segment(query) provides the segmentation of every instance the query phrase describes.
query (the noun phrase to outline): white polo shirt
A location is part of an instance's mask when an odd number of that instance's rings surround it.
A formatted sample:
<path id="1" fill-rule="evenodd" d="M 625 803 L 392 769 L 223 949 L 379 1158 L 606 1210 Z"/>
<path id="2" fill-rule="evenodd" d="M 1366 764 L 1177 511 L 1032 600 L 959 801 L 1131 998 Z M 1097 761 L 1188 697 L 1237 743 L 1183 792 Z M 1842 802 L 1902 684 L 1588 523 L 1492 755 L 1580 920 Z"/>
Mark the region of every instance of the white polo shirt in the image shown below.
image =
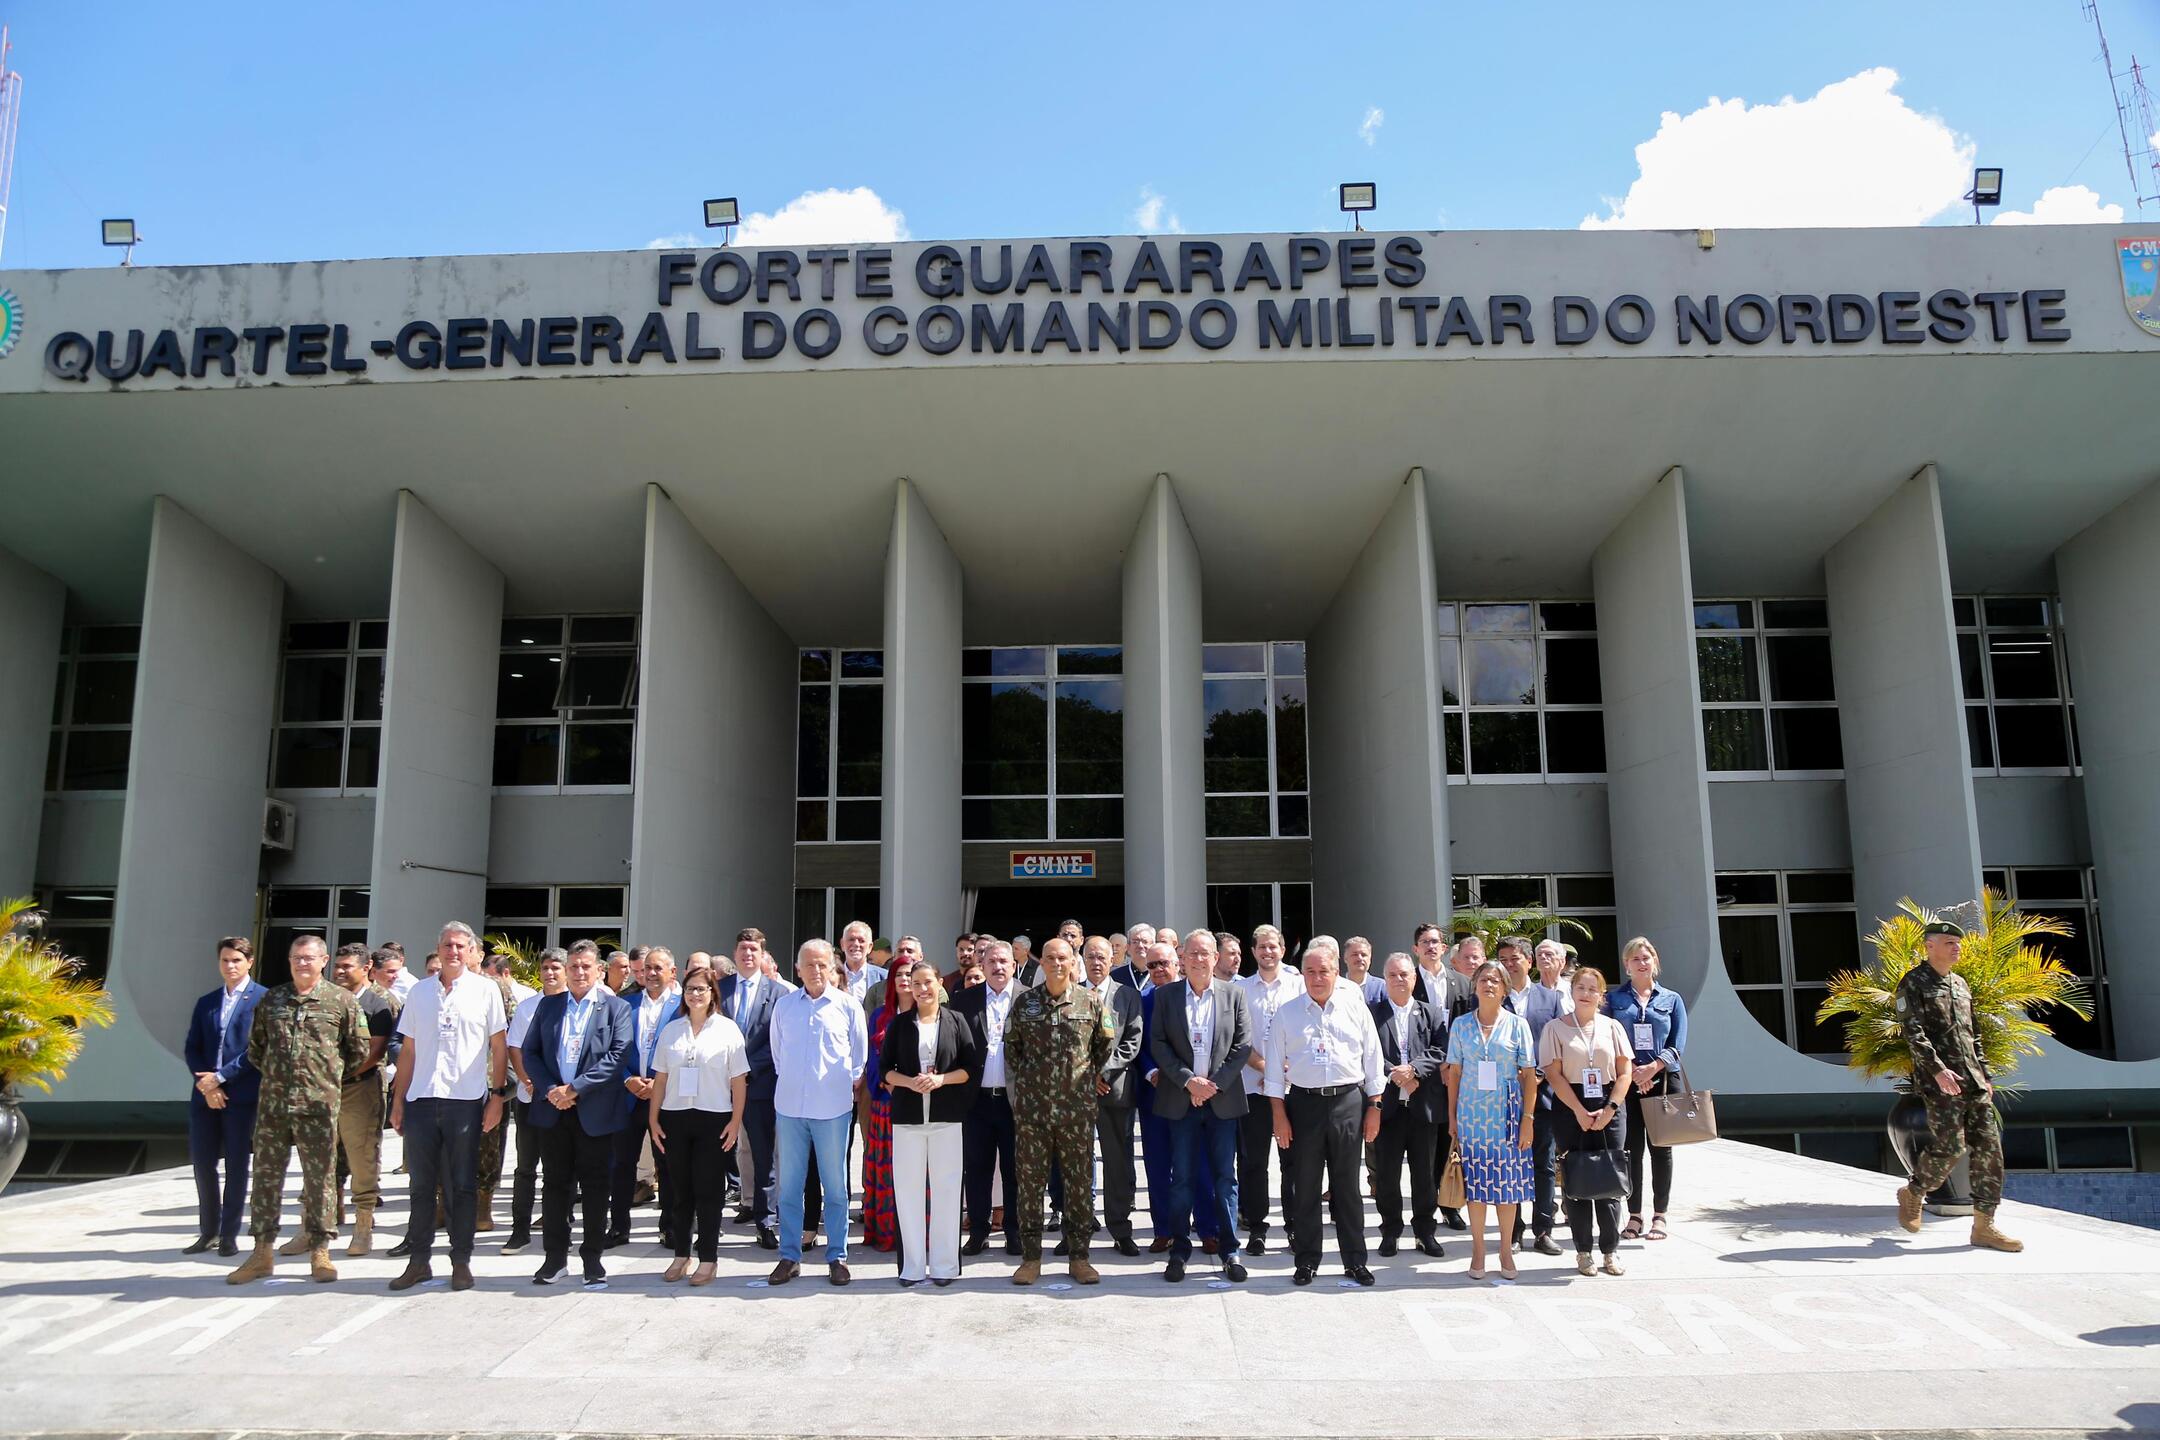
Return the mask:
<path id="1" fill-rule="evenodd" d="M 500 989 L 491 978 L 466 971 L 446 993 L 438 975 L 415 985 L 407 996 L 397 1030 L 406 1040 L 399 1069 L 406 1080 L 404 1099 L 478 1100 L 485 1097 L 488 1087 L 491 1038 L 508 1030 Z"/>

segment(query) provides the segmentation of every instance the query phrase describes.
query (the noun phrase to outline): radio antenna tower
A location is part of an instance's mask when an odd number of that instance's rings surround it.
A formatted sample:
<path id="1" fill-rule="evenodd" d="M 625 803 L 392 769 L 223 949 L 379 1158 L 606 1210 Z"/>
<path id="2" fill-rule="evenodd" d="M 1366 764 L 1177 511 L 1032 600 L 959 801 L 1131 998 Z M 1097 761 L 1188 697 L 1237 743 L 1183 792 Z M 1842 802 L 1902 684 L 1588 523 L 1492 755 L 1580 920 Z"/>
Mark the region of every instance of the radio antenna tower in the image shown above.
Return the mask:
<path id="1" fill-rule="evenodd" d="M 23 77 L 11 67 L 8 59 L 11 47 L 5 27 L 0 27 L 0 252 L 4 247 L 15 146 L 19 124 Z"/>
<path id="2" fill-rule="evenodd" d="M 2131 190 L 2141 211 L 2148 204 L 2160 205 L 2160 122 L 2140 64 L 2134 54 L 2127 69 L 2118 72 L 2113 65 L 2096 0 L 2083 0 L 2083 10 L 2095 26 L 2103 68 L 2108 74 Z"/>

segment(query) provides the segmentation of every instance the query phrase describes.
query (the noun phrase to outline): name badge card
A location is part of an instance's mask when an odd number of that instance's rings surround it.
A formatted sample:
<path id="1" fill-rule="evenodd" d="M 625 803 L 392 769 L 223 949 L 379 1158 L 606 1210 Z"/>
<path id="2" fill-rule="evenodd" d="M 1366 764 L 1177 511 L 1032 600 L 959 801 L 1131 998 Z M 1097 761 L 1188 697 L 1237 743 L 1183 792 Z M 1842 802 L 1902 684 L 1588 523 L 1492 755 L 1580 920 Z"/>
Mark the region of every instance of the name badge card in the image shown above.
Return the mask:
<path id="1" fill-rule="evenodd" d="M 686 1099 L 694 1099 L 698 1094 L 699 1089 L 698 1084 L 700 1072 L 694 1060 L 675 1071 L 671 1077 L 672 1087 L 677 1095 Z"/>
<path id="2" fill-rule="evenodd" d="M 1585 1097 L 1594 1100 L 1602 1099 L 1605 1089 L 1602 1071 L 1596 1067 L 1591 1067 L 1584 1070 L 1581 1082 Z"/>
<path id="3" fill-rule="evenodd" d="M 1498 1088 L 1497 1062 L 1491 1060 L 1478 1060 L 1476 1071 L 1476 1080 L 1477 1088 L 1482 1091 L 1492 1091 Z"/>
<path id="4" fill-rule="evenodd" d="M 1638 1051 L 1650 1051 L 1655 1049 L 1653 1026 L 1648 1023 L 1637 1023 L 1632 1026 L 1634 1048 Z"/>

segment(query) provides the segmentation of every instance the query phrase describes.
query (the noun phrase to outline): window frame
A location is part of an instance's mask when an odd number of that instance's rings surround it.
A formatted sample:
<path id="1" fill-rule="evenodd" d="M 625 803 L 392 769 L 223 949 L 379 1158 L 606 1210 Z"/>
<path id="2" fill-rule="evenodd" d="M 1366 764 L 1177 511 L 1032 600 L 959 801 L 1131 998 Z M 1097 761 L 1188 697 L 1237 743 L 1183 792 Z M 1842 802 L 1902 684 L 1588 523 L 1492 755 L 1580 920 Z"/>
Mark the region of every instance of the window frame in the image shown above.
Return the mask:
<path id="1" fill-rule="evenodd" d="M 1443 763 L 1448 784 L 1575 784 L 1604 782 L 1610 771 L 1553 770 L 1546 718 L 1548 714 L 1597 714 L 1602 736 L 1602 675 L 1597 703 L 1553 702 L 1546 698 L 1548 640 L 1587 640 L 1594 646 L 1600 642 L 1594 620 L 1589 629 L 1547 624 L 1546 607 L 1560 605 L 1595 606 L 1592 599 L 1456 599 L 1438 601 L 1434 623 L 1436 645 L 1454 647 L 1456 697 L 1450 704 L 1443 688 L 1440 699 Z M 1473 704 L 1470 697 L 1468 645 L 1478 638 L 1531 638 L 1534 699 L 1530 704 Z M 1531 772 L 1482 774 L 1475 769 L 1470 730 L 1471 716 L 1478 714 L 1534 714 L 1540 766 Z M 1528 606 L 1532 623 L 1526 632 L 1470 632 L 1466 627 L 1469 606 Z M 1460 741 L 1462 770 L 1454 769 L 1448 752 L 1450 723 Z M 1439 613 L 1449 612 L 1453 629 L 1441 626 Z"/>
<path id="2" fill-rule="evenodd" d="M 964 647 L 963 655 L 979 651 L 986 655 L 1041 650 L 1044 657 L 1042 668 L 1007 673 L 993 665 L 986 674 L 963 674 L 961 685 L 1036 684 L 1043 686 L 1045 713 L 1045 793 L 985 794 L 968 791 L 965 783 L 966 765 L 964 719 L 961 796 L 963 842 L 995 844 L 1034 839 L 1055 844 L 1115 844 L 1124 840 L 1122 756 L 1120 762 L 1121 788 L 1115 792 L 1084 791 L 1061 792 L 1059 784 L 1058 731 L 1058 700 L 1060 684 L 1115 683 L 1120 687 L 1120 724 L 1122 736 L 1125 676 L 1122 644 L 1101 644 L 1083 641 L 1063 641 L 1029 645 Z M 1045 804 L 1044 833 L 1040 836 L 991 837 L 968 834 L 965 817 L 970 802 L 1039 801 Z M 1060 836 L 1058 808 L 1060 801 L 1117 801 L 1120 825 L 1115 835 Z M 1059 651 L 1066 649 L 1116 652 L 1119 666 L 1115 674 L 1101 671 L 1065 673 L 1060 664 Z M 962 690 L 964 714 L 966 690 Z"/>
<path id="3" fill-rule="evenodd" d="M 127 661 L 131 668 L 131 685 L 140 686 L 141 625 L 75 625 L 67 626 L 63 631 L 55 693 L 56 718 L 50 726 L 43 795 L 52 796 L 67 794 L 124 794 L 133 763 L 132 730 L 133 704 L 126 722 L 78 722 L 73 719 L 75 689 L 84 661 L 101 662 Z M 127 762 L 119 787 L 71 787 L 67 785 L 67 749 L 74 734 L 126 734 L 129 738 Z M 82 637 L 91 632 L 134 633 L 135 645 L 131 650 L 82 650 Z"/>
<path id="4" fill-rule="evenodd" d="M 1307 787 L 1288 791 L 1281 789 L 1278 715 L 1282 702 L 1278 686 L 1280 681 L 1295 681 L 1306 684 L 1304 704 L 1308 714 L 1312 699 L 1309 681 L 1309 666 L 1303 640 L 1261 640 L 1204 642 L 1201 684 L 1216 680 L 1259 680 L 1263 683 L 1267 777 L 1267 790 L 1207 790 L 1203 759 L 1203 830 L 1205 839 L 1243 840 L 1310 839 L 1312 832 L 1312 793 L 1310 787 L 1310 725 L 1306 723 Z M 1209 800 L 1219 799 L 1264 800 L 1269 823 L 1264 833 L 1250 835 L 1216 834 L 1205 827 Z M 1264 661 L 1261 669 L 1209 669 L 1205 653 L 1210 649 L 1249 645 L 1258 646 Z M 1307 821 L 1303 833 L 1284 831 L 1281 810 L 1285 799 L 1304 800 Z M 1278 648 L 1295 646 L 1300 653 L 1299 671 L 1293 675 L 1282 672 L 1278 664 Z M 1204 757 L 1206 714 L 1204 697 L 1202 705 L 1202 739 Z M 1279 893 L 1276 898 L 1277 914 L 1281 914 Z"/>
<path id="5" fill-rule="evenodd" d="M 1742 869 L 1715 871 L 1715 882 L 1743 876 L 1773 876 L 1777 898 L 1771 902 L 1719 902 L 1715 910 L 1721 922 L 1725 917 L 1770 916 L 1776 920 L 1780 978 L 1776 983 L 1754 982 L 1743 984 L 1734 979 L 1723 951 L 1721 926 L 1720 957 L 1728 984 L 1740 997 L 1752 992 L 1777 992 L 1784 1014 L 1784 1034 L 1774 1037 L 1799 1056 L 1828 1063 L 1844 1051 L 1812 1052 L 1801 1048 L 1797 1039 L 1801 1028 L 1797 994 L 1800 989 L 1827 992 L 1827 987 L 1814 981 L 1801 982 L 1797 979 L 1791 917 L 1797 914 L 1840 914 L 1853 916 L 1856 945 L 1849 969 L 1859 970 L 1866 964 L 1867 937 L 1861 930 L 1857 899 L 1848 902 L 1790 900 L 1789 876 L 1842 876 L 1851 885 L 1854 873 L 1848 870 L 1802 868 L 1790 870 Z"/>
<path id="6" fill-rule="evenodd" d="M 625 939 L 629 885 L 627 880 L 617 881 L 570 881 L 554 883 L 489 883 L 485 891 L 544 890 L 548 895 L 547 915 L 496 914 L 483 898 L 482 936 L 510 929 L 543 928 L 545 946 L 566 946 L 562 931 L 565 924 L 577 931 L 595 930 L 593 938 L 612 933 L 618 948 L 629 949 Z M 622 911 L 614 918 L 581 916 L 564 918 L 561 914 L 561 893 L 567 889 L 589 890 L 614 889 L 622 891 Z M 611 933 L 598 927 L 613 927 Z M 603 960 L 608 947 L 603 946 Z"/>
<path id="7" fill-rule="evenodd" d="M 380 788 L 381 736 L 384 719 L 362 720 L 354 719 L 361 659 L 378 658 L 383 661 L 385 691 L 387 686 L 387 620 L 287 622 L 280 654 L 268 767 L 268 790 L 281 797 L 375 795 Z M 343 696 L 339 721 L 286 721 L 283 717 L 288 662 L 295 658 L 304 659 L 342 658 L 344 665 Z M 290 786 L 276 783 L 281 734 L 287 731 L 340 731 L 339 786 Z M 365 786 L 349 785 L 352 759 L 352 732 L 356 729 L 376 731 L 377 740 L 377 783 Z M 342 649 L 306 647 L 294 650 L 289 641 L 294 624 L 318 624 L 341 623 L 346 626 L 346 641 Z M 381 625 L 385 632 L 382 646 L 363 645 L 362 637 L 369 625 Z"/>
<path id="8" fill-rule="evenodd" d="M 2001 891 L 2017 910 L 2032 913 L 2078 912 L 2071 922 L 2085 942 L 2093 973 L 2087 978 L 2095 1014 L 2092 1021 L 2103 1043 L 2097 1052 L 2065 1044 L 2076 1053 L 2112 1060 L 2118 1057 L 2095 866 L 2033 864 L 2008 866 L 1983 864 L 1983 885 Z M 2080 877 L 2080 898 L 2075 900 L 2039 898 L 2020 899 L 2017 881 L 2021 873 L 2075 871 Z"/>
<path id="9" fill-rule="evenodd" d="M 2083 775 L 2082 763 L 2062 604 L 2058 596 L 2021 593 L 1960 595 L 1953 598 L 1954 633 L 1960 638 L 1972 636 L 1977 646 L 1982 695 L 1977 699 L 1965 695 L 1961 655 L 1958 684 L 1961 713 L 1982 709 L 1987 715 L 1992 764 L 1984 766 L 1972 762 L 1968 730 L 1968 762 L 1971 775 L 2009 777 Z M 2055 698 L 1997 698 L 1990 640 L 1992 636 L 2044 635 L 2050 639 L 2057 691 Z M 2066 766 L 2002 766 L 1998 708 L 2057 709 L 2064 729 Z M 1989 601 L 2035 601 L 2045 606 L 2045 625 L 1989 625 L 1986 612 Z M 1970 606 L 1972 624 L 1956 619 L 1957 610 Z"/>
<path id="10" fill-rule="evenodd" d="M 505 728 L 533 729 L 552 726 L 557 731 L 554 784 L 493 784 L 492 793 L 500 795 L 605 794 L 634 794 L 636 782 L 635 740 L 641 691 L 642 614 L 614 611 L 590 613 L 549 613 L 503 616 L 503 626 L 540 621 L 557 621 L 561 624 L 560 638 L 552 644 L 501 643 L 497 655 L 552 655 L 563 668 L 556 678 L 555 699 L 563 700 L 573 654 L 628 654 L 631 661 L 627 686 L 629 705 L 621 707 L 554 705 L 551 719 L 540 716 L 503 717 L 498 696 L 494 728 L 497 735 Z M 598 784 L 566 784 L 570 753 L 568 730 L 574 726 L 627 728 L 631 742 L 631 773 L 627 781 Z M 628 641 L 576 642 L 572 637 L 578 621 L 629 620 L 632 632 Z"/>
<path id="11" fill-rule="evenodd" d="M 1828 710 L 1838 724 L 1842 759 L 1842 721 L 1839 702 L 1834 693 L 1829 700 L 1792 701 L 1773 698 L 1769 643 L 1773 638 L 1808 637 L 1832 638 L 1827 615 L 1821 627 L 1768 624 L 1763 606 L 1786 602 L 1828 605 L 1823 597 L 1807 596 L 1712 597 L 1691 602 L 1692 637 L 1697 641 L 1695 654 L 1699 725 L 1704 725 L 1711 711 L 1753 711 L 1762 715 L 1765 769 L 1722 770 L 1711 767 L 1706 753 L 1703 773 L 1713 782 L 1741 781 L 1845 779 L 1845 766 L 1832 769 L 1778 767 L 1775 716 L 1778 711 Z M 1714 701 L 1701 697 L 1700 639 L 1727 636 L 1752 640 L 1758 699 L 1737 701 Z M 1705 627 L 1698 618 L 1702 609 L 1720 605 L 1746 605 L 1748 623 L 1737 628 Z"/>
<path id="12" fill-rule="evenodd" d="M 883 795 L 873 796 L 843 796 L 839 793 L 840 763 L 840 692 L 842 687 L 885 686 L 885 674 L 881 647 L 799 646 L 796 688 L 796 844 L 882 844 Z M 826 691 L 827 714 L 825 795 L 806 794 L 800 754 L 803 692 L 816 689 Z M 837 837 L 840 804 L 858 804 L 875 803 L 880 813 L 880 838 L 868 840 L 842 840 Z M 807 840 L 800 837 L 800 817 L 804 806 L 822 804 L 824 812 L 824 838 Z M 880 657 L 877 676 L 846 676 L 843 655 L 874 654 Z M 801 672 L 802 658 L 814 654 L 826 655 L 828 672 L 824 681 L 802 679 Z M 879 747 L 881 778 L 883 762 L 883 727 L 881 723 Z"/>

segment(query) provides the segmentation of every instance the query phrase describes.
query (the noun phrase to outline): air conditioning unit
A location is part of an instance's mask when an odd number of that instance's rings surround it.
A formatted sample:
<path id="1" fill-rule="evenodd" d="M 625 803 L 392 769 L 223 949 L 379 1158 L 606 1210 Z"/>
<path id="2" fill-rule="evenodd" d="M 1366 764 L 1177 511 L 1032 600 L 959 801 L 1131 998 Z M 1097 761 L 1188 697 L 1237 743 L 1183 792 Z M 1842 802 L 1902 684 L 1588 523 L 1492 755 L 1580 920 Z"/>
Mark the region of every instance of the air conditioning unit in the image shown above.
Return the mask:
<path id="1" fill-rule="evenodd" d="M 291 802 L 266 796 L 264 804 L 261 844 L 264 848 L 288 851 L 293 850 L 297 819 L 296 808 Z"/>

